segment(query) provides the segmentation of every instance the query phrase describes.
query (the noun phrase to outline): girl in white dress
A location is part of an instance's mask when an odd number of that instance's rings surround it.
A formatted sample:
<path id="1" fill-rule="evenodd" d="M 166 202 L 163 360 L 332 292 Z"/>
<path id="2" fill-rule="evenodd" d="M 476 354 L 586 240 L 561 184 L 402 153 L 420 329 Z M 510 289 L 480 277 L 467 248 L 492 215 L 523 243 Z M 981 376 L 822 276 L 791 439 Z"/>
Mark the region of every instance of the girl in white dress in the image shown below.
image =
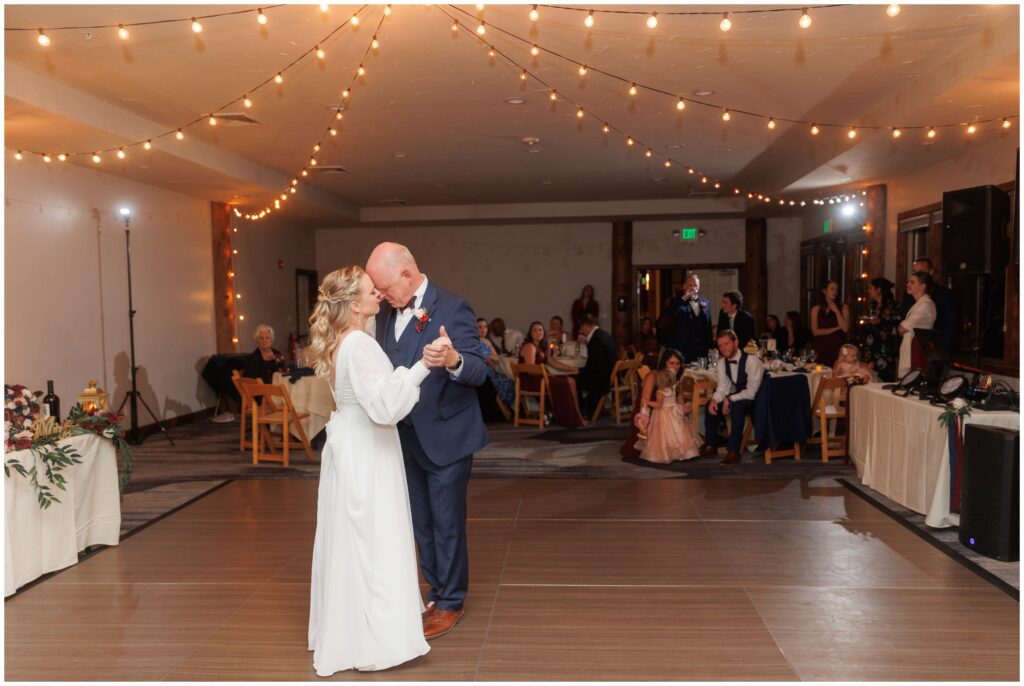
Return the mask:
<path id="1" fill-rule="evenodd" d="M 358 266 L 334 271 L 322 283 L 318 301 L 311 318 L 309 354 L 319 375 L 331 379 L 336 408 L 326 428 L 328 436 L 322 455 L 312 573 L 308 645 L 317 675 L 325 677 L 342 670 L 382 670 L 426 654 L 430 650 L 423 634 L 421 598 L 404 462 L 396 424 L 412 410 L 419 398 L 419 387 L 429 374 L 428 363 L 422 359 L 410 368 L 395 369 L 375 340 L 364 332 L 365 324 L 379 311 L 379 297 L 368 276 Z"/>
<path id="2" fill-rule="evenodd" d="M 937 314 L 936 307 L 929 294 L 932 289 L 934 283 L 930 274 L 923 272 L 914 272 L 907 281 L 907 292 L 915 298 L 915 302 L 908 312 L 906 319 L 899 324 L 899 331 L 902 335 L 898 364 L 897 378 L 901 377 L 912 368 L 911 354 L 914 329 L 933 329 Z"/>

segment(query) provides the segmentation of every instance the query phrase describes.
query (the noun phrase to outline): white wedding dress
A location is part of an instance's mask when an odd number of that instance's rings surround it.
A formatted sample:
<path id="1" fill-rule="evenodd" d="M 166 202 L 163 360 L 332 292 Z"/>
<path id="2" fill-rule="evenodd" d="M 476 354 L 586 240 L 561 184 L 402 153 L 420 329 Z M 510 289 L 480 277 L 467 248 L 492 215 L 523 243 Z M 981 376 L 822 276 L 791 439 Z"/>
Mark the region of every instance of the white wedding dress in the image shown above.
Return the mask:
<path id="1" fill-rule="evenodd" d="M 419 399 L 419 386 L 430 372 L 420 361 L 410 369 L 395 369 L 376 341 L 359 330 L 345 336 L 337 351 L 333 392 L 336 408 L 327 426 L 327 439 L 322 455 L 313 559 L 308 643 L 317 675 L 326 676 L 346 669 L 382 670 L 428 653 L 429 647 L 424 638 L 421 615 L 423 608 L 418 582 L 418 573 L 405 469 L 396 423 L 408 414 Z"/>

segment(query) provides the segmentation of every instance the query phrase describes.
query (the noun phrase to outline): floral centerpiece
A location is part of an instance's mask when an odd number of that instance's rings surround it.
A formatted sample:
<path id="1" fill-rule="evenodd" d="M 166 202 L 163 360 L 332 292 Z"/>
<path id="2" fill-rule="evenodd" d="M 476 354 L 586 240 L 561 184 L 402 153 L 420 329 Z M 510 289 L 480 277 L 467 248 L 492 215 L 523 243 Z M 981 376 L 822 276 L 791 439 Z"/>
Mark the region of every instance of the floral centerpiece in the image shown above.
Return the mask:
<path id="1" fill-rule="evenodd" d="M 29 480 L 36 491 L 40 507 L 46 509 L 54 502 L 60 502 L 53 489 L 66 490 L 66 480 L 62 473 L 67 466 L 81 463 L 81 457 L 73 446 L 59 443 L 73 436 L 93 433 L 113 442 L 120 459 L 119 489 L 122 495 L 130 479 L 132 458 L 130 448 L 123 438 L 120 425 L 124 417 L 117 413 L 95 409 L 85 410 L 78 404 L 73 406 L 67 419 L 59 423 L 53 418 L 40 419 L 42 413 L 39 398 L 43 395 L 41 391 L 32 392 L 22 385 L 6 385 L 5 390 L 5 448 L 7 452 L 29 450 L 36 459 L 30 468 L 19 458 L 7 458 L 4 466 L 5 476 L 12 477 L 12 471 Z M 45 482 L 40 481 L 40 472 L 45 478 Z"/>

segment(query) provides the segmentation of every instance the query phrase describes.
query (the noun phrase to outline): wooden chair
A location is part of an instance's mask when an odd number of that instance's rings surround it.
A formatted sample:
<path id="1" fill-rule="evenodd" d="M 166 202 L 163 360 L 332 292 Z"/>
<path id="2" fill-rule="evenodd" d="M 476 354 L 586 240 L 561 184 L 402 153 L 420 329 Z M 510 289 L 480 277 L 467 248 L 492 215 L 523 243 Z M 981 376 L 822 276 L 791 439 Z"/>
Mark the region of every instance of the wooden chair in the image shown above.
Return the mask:
<path id="1" fill-rule="evenodd" d="M 693 382 L 691 395 L 687 399 L 691 404 L 691 419 L 692 429 L 695 435 L 700 435 L 700 408 L 708 404 L 717 387 L 716 382 L 710 380 L 684 376 L 684 380 L 689 377 Z"/>
<path id="2" fill-rule="evenodd" d="M 241 417 L 240 434 L 240 451 L 244 451 L 252 446 L 247 437 L 246 425 L 247 421 L 247 417 L 251 417 L 251 407 L 252 401 L 247 392 L 247 388 L 254 384 L 260 383 L 260 379 L 255 379 L 242 376 L 238 370 L 232 370 L 232 381 L 240 397 L 240 413 Z"/>
<path id="3" fill-rule="evenodd" d="M 745 421 L 745 425 L 741 441 L 739 453 L 741 456 L 746 452 L 753 429 L 752 417 L 748 415 Z M 726 416 L 728 431 L 731 433 L 733 423 L 731 414 Z"/>
<path id="4" fill-rule="evenodd" d="M 592 422 L 596 421 L 605 409 L 609 400 L 613 402 L 613 413 L 617 424 L 621 424 L 622 416 L 631 416 L 631 411 L 627 411 L 624 415 L 622 411 L 622 403 L 627 395 L 630 399 L 630 408 L 636 392 L 633 378 L 636 365 L 635 357 L 628 359 L 622 359 L 616 362 L 610 375 L 611 386 L 609 392 L 600 399 L 590 420 Z"/>
<path id="5" fill-rule="evenodd" d="M 309 440 L 300 421 L 309 416 L 308 412 L 296 412 L 286 387 L 267 384 L 256 383 L 248 386 L 247 391 L 251 399 L 252 417 L 252 438 L 253 464 L 259 464 L 261 457 L 266 461 L 282 462 L 284 467 L 289 467 L 289 449 L 303 447 L 311 461 L 315 459 Z M 261 448 L 260 436 L 265 442 L 269 451 L 261 455 Z M 279 441 L 272 429 L 275 425 L 281 428 L 281 435 Z M 294 427 L 299 437 L 298 443 L 292 438 L 291 431 Z M 283 451 L 280 457 L 273 451 L 279 448 Z M 263 398 L 262 405 L 257 402 L 257 398 Z"/>
<path id="6" fill-rule="evenodd" d="M 515 382 L 515 395 L 513 413 L 514 426 L 517 427 L 521 424 L 535 425 L 542 429 L 545 425 L 545 405 L 549 385 L 546 367 L 542 364 L 530 364 L 514 363 L 511 368 Z M 527 397 L 534 397 L 538 399 L 539 407 L 538 415 L 535 419 L 529 416 L 530 411 L 526 404 Z M 522 383 L 524 377 L 539 378 L 539 390 L 525 390 Z"/>
<path id="7" fill-rule="evenodd" d="M 818 386 L 812 406 L 812 421 L 816 418 L 820 423 L 820 436 L 808 438 L 807 443 L 817 443 L 821 444 L 822 461 L 827 463 L 830 457 L 842 457 L 849 462 L 848 447 L 848 426 L 844 432 L 840 433 L 840 421 L 836 421 L 836 435 L 830 437 L 828 423 L 832 420 L 845 420 L 848 415 L 845 390 L 846 386 L 845 378 L 826 378 L 821 380 Z M 839 443 L 838 447 L 831 447 L 834 443 Z"/>

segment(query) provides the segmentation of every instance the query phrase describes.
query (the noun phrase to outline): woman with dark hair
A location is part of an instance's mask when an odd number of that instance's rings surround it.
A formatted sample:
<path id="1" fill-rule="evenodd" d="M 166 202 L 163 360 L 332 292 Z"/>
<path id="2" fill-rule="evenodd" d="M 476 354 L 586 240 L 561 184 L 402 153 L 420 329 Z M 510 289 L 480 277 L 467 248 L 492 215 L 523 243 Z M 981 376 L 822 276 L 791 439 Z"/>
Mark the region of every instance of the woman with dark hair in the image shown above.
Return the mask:
<path id="1" fill-rule="evenodd" d="M 520 363 L 531 364 L 547 364 L 563 371 L 572 372 L 579 371 L 574 367 L 567 365 L 557 360 L 549 349 L 549 341 L 543 326 L 539 321 L 533 321 L 530 326 L 526 338 L 521 346 L 518 359 Z"/>
<path id="2" fill-rule="evenodd" d="M 783 330 L 785 338 L 785 344 L 780 352 L 784 352 L 791 349 L 797 351 L 803 348 L 807 343 L 808 339 L 808 335 L 803 323 L 801 312 L 793 310 L 786 312 Z"/>
<path id="3" fill-rule="evenodd" d="M 579 328 L 582 318 L 587 315 L 591 315 L 597 319 L 599 315 L 599 304 L 594 298 L 594 286 L 587 284 L 583 289 L 580 298 L 576 299 L 572 305 L 571 314 L 573 325 L 572 335 L 574 339 L 579 338 Z"/>
<path id="4" fill-rule="evenodd" d="M 672 348 L 666 348 L 661 354 L 656 369 L 651 369 L 644 378 L 641 388 L 634 400 L 634 408 L 630 424 L 630 432 L 625 442 L 620 448 L 620 454 L 625 458 L 639 458 L 642 450 L 635 448 L 639 438 L 640 430 L 637 424 L 637 417 L 644 409 L 644 400 L 655 400 L 657 395 L 657 372 L 667 369 L 672 370 L 679 378 L 682 374 L 682 369 L 684 362 L 682 353 Z"/>
<path id="5" fill-rule="evenodd" d="M 846 341 L 846 335 L 850 328 L 850 317 L 848 305 L 838 303 L 839 283 L 835 280 L 828 280 L 820 292 L 819 303 L 812 308 L 811 315 L 812 345 L 817 354 L 817 362 L 831 367 L 835 364 L 839 356 L 839 349 Z"/>
<path id="6" fill-rule="evenodd" d="M 866 288 L 868 315 L 862 319 L 860 342 L 861 359 L 871 367 L 882 381 L 894 381 L 896 377 L 897 363 L 899 352 L 899 332 L 900 314 L 893 293 L 894 284 L 884 277 L 877 277 L 869 282 Z"/>
<path id="7" fill-rule="evenodd" d="M 899 325 L 899 333 L 903 335 L 900 348 L 897 376 L 901 377 L 915 366 L 912 361 L 912 343 L 915 329 L 933 329 L 937 314 L 935 303 L 930 296 L 934 286 L 934 282 L 930 274 L 921 271 L 912 273 L 907 282 L 907 291 L 915 300 L 914 304 L 907 313 L 906 317 Z"/>
<path id="8" fill-rule="evenodd" d="M 636 345 L 638 352 L 644 355 L 643 364 L 650 366 L 656 366 L 660 344 L 651 318 L 646 316 L 641 319 L 640 326 L 640 331 L 637 337 Z"/>
<path id="9" fill-rule="evenodd" d="M 778 317 L 773 314 L 768 314 L 766 320 L 766 329 L 761 333 L 760 338 L 765 339 L 774 339 L 776 342 L 776 352 L 781 355 L 788 349 L 788 331 L 781 323 Z"/>

